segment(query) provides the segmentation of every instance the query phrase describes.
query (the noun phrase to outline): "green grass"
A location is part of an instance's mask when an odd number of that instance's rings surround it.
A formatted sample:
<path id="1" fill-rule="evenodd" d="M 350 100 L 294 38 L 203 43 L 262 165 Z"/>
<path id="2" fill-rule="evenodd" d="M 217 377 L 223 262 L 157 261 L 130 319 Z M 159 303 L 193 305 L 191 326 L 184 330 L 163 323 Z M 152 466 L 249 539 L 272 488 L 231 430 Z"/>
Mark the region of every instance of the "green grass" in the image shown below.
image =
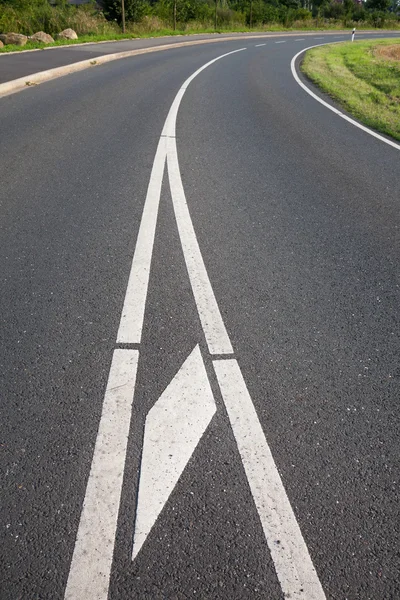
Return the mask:
<path id="1" fill-rule="evenodd" d="M 386 59 L 378 55 L 378 46 L 400 44 L 400 39 L 387 39 L 330 45 L 313 49 L 307 52 L 301 67 L 303 72 L 324 91 L 337 101 L 350 113 L 365 124 L 400 141 L 400 61 Z"/>

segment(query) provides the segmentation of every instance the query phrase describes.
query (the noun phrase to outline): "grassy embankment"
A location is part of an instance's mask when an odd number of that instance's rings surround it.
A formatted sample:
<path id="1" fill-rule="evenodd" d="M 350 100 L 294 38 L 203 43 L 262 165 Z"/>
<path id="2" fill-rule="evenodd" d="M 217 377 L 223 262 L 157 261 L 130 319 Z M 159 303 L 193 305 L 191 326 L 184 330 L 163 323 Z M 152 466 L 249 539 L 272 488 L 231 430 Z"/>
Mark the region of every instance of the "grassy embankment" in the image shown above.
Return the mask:
<path id="1" fill-rule="evenodd" d="M 393 40 L 366 41 L 331 45 L 313 49 L 307 52 L 301 67 L 303 72 L 324 91 L 340 103 L 343 108 L 365 124 L 400 141 L 400 40 Z"/>

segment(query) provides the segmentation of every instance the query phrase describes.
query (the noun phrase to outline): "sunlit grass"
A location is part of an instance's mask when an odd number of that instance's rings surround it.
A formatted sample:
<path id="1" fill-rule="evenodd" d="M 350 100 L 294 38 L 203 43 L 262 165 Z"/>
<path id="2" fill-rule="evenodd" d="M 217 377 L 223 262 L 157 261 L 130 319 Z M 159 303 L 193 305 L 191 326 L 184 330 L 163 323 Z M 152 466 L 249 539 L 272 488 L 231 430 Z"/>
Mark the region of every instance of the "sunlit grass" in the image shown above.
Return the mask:
<path id="1" fill-rule="evenodd" d="M 302 71 L 323 90 L 336 100 L 348 111 L 365 124 L 375 129 L 400 140 L 400 61 L 396 60 L 397 52 L 396 48 L 391 51 L 382 51 L 383 46 L 394 47 L 400 44 L 400 40 L 390 39 L 337 44 L 324 46 L 308 51 L 302 64 Z"/>

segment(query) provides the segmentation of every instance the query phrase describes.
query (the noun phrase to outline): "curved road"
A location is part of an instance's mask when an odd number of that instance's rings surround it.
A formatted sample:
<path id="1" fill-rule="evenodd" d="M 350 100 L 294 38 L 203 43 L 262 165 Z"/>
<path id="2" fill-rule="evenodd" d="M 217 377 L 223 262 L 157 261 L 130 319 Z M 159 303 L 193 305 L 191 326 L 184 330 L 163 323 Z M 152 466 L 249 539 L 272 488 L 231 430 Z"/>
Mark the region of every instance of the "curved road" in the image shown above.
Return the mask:
<path id="1" fill-rule="evenodd" d="M 214 43 L 137 56 L 64 77 L 0 100 L 1 138 L 1 367 L 2 541 L 1 598 L 66 600 L 228 598 L 388 600 L 400 597 L 399 507 L 400 287 L 400 151 L 343 120 L 307 95 L 291 75 L 290 61 L 300 49 L 324 42 L 324 35 L 298 36 Z"/>

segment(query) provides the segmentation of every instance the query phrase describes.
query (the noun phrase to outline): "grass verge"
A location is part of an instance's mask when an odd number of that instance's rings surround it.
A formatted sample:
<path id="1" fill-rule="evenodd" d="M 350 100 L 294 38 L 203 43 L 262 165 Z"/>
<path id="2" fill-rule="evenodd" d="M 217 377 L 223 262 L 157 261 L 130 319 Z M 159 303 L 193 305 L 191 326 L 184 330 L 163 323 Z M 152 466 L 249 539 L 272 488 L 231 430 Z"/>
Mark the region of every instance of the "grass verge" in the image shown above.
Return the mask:
<path id="1" fill-rule="evenodd" d="M 400 40 L 389 39 L 329 45 L 309 50 L 306 54 L 301 67 L 304 74 L 337 101 L 350 113 L 365 124 L 400 141 Z"/>

